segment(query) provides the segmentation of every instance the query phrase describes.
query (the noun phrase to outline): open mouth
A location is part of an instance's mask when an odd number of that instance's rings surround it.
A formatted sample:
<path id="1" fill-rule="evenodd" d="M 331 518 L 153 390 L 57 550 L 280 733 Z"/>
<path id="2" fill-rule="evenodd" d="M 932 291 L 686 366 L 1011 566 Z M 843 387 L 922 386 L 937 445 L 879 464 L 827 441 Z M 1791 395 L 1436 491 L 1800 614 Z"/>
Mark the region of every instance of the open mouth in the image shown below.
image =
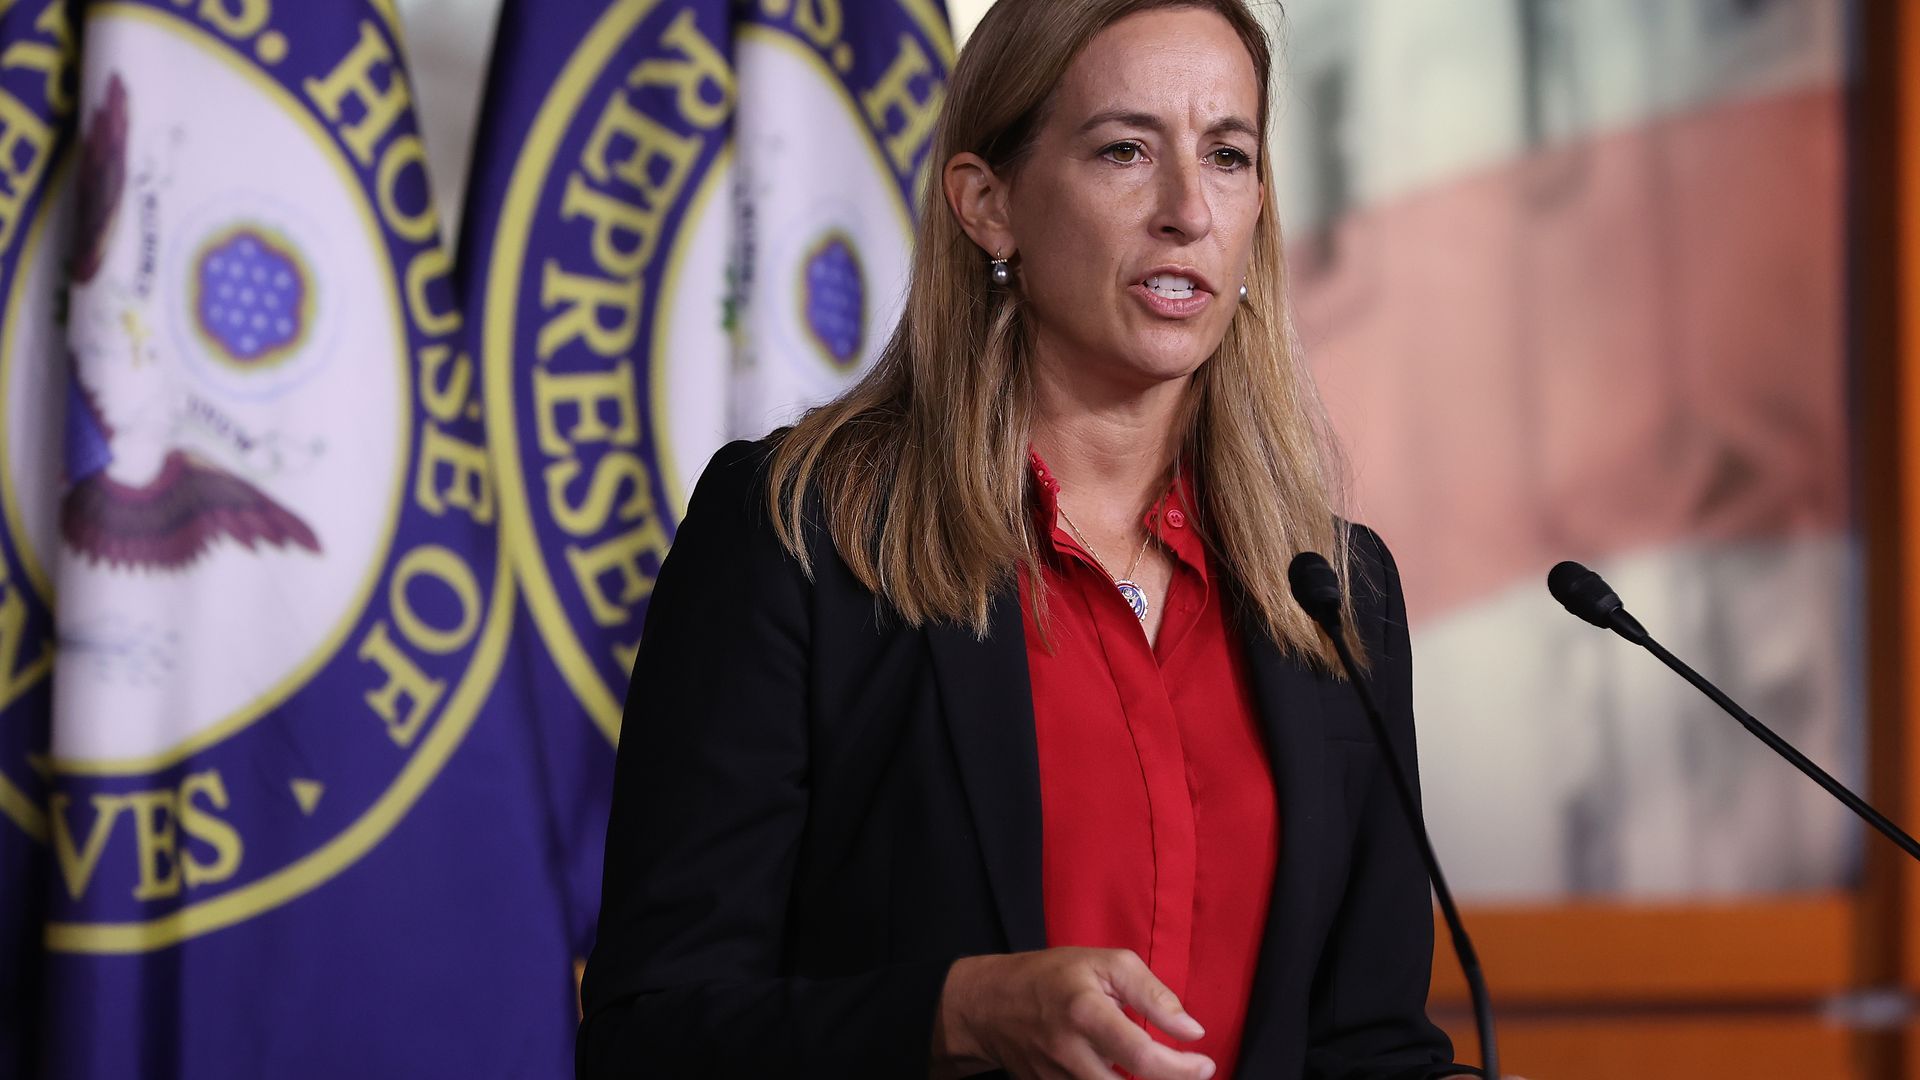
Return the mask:
<path id="1" fill-rule="evenodd" d="M 1195 283 L 1192 279 L 1176 274 L 1162 273 L 1151 276 L 1142 283 L 1148 290 L 1159 296 L 1170 299 L 1191 299 L 1195 293 Z"/>

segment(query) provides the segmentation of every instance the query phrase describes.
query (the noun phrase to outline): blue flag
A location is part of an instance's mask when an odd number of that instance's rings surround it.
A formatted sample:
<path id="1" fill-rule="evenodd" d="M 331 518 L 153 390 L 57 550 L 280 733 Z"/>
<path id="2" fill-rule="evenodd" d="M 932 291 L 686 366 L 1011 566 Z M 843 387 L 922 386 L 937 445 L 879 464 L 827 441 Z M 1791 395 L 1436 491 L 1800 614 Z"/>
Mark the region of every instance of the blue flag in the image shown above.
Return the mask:
<path id="1" fill-rule="evenodd" d="M 135 0 L 91 4 L 70 38 L 45 30 L 50 5 L 25 0 L 0 27 L 84 44 L 71 100 L 72 146 L 53 200 L 14 176 L 0 181 L 0 200 L 29 192 L 0 248 L 9 312 L 0 369 L 9 479 L 0 624 L 0 686 L 23 688 L 4 704 L 0 810 L 41 851 L 45 968 L 25 991 L 44 1010 L 41 1072 L 55 1076 L 564 1075 L 574 1020 L 568 931 L 521 666 L 510 657 L 516 596 L 487 452 L 481 370 L 469 352 L 389 3 Z M 63 104 L 5 80 L 0 132 L 22 101 L 53 131 Z M 59 648 L 42 664 L 50 612 Z M 24 902 L 9 876 L 7 914 Z M 53 155 L 57 137 L 26 143 Z"/>
<path id="2" fill-rule="evenodd" d="M 59 428 L 13 422 L 15 417 L 57 412 L 63 400 L 65 375 L 56 311 L 73 199 L 57 195 L 56 179 L 71 174 L 67 153 L 75 108 L 74 3 L 60 1 L 0 7 L 0 418 L 0 556 L 0 1076 L 29 1076 L 44 1025 L 40 939 L 48 887 L 47 766 L 54 643 L 51 577 L 51 521 L 37 501 L 48 485 L 36 482 L 35 468 L 57 456 Z"/>
<path id="3" fill-rule="evenodd" d="M 477 319 L 473 351 L 483 363 L 503 522 L 535 642 L 540 727 L 570 886 L 576 949 L 586 952 L 595 918 L 613 752 L 648 597 L 699 469 L 729 438 L 758 436 L 847 386 L 878 353 L 903 303 L 913 222 L 953 47 L 940 0 L 804 0 L 800 1 L 506 0 L 470 187 L 460 277 Z"/>

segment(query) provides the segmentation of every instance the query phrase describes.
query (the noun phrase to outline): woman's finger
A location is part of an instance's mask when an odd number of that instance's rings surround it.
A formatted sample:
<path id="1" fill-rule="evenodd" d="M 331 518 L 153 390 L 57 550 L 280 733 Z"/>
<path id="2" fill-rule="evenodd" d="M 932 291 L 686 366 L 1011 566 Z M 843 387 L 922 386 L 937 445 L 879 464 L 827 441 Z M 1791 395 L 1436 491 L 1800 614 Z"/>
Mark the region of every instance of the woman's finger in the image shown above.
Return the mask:
<path id="1" fill-rule="evenodd" d="M 1117 1080 L 1110 1064 L 1087 1043 L 1081 1042 L 1078 1047 L 1067 1055 L 1065 1060 L 1059 1063 L 1061 1076 L 1070 1080 Z"/>
<path id="2" fill-rule="evenodd" d="M 1191 1041 L 1203 1037 L 1204 1030 L 1200 1023 L 1185 1011 L 1177 996 L 1159 980 L 1136 954 L 1123 949 L 1106 971 L 1116 997 L 1139 1013 L 1151 1024 L 1178 1040 Z"/>
<path id="3" fill-rule="evenodd" d="M 1211 1080 L 1218 1068 L 1211 1058 L 1199 1053 L 1178 1050 L 1150 1040 L 1137 1053 L 1131 1063 L 1114 1061 L 1137 1080 Z"/>
<path id="4" fill-rule="evenodd" d="M 1117 1065 L 1138 1080 L 1209 1080 L 1217 1069 L 1212 1059 L 1197 1053 L 1180 1051 L 1154 1041 L 1147 1031 L 1127 1017 L 1111 999 L 1093 998 L 1099 1007 L 1096 1015 L 1094 1005 L 1086 1006 L 1086 1016 L 1076 1016 L 1076 1025 L 1085 1035 L 1090 1051 L 1097 1056 L 1103 1068 L 1108 1064 Z M 1107 1069 L 1103 1075 L 1112 1076 Z"/>

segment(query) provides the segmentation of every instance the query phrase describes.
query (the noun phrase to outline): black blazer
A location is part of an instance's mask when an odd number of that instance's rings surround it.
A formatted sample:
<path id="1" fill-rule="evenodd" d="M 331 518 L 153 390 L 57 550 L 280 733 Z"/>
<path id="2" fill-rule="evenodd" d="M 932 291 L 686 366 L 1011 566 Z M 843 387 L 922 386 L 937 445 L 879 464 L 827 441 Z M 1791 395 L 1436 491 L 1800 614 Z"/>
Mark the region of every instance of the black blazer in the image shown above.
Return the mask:
<path id="1" fill-rule="evenodd" d="M 1013 588 L 996 597 L 986 641 L 955 625 L 907 628 L 852 576 L 822 531 L 810 539 L 817 577 L 810 583 L 776 538 L 765 509 L 767 444 L 738 442 L 723 448 L 704 472 L 653 593 L 626 707 L 610 823 L 598 939 L 585 975 L 577 1060 L 579 1076 L 924 1078 L 936 1008 L 948 966 L 959 956 L 1043 949 L 1040 790 L 1022 618 Z M 1430 1078 L 1456 1073 L 1449 1042 L 1424 1013 L 1433 942 L 1428 884 L 1352 689 L 1283 652 L 1262 632 L 1242 634 L 1278 796 L 1281 840 L 1276 877 L 1242 1043 L 1240 1077 Z M 1358 618 L 1398 754 L 1410 772 L 1414 764 L 1408 641 L 1397 571 L 1375 534 L 1355 528 Z"/>

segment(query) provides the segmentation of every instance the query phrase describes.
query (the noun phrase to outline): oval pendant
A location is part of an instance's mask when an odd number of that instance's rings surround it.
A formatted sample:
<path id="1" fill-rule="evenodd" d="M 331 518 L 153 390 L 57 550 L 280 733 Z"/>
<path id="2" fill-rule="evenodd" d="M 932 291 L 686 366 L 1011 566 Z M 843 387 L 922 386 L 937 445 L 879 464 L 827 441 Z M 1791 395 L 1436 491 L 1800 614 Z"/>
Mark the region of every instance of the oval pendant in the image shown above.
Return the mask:
<path id="1" fill-rule="evenodd" d="M 1116 587 L 1137 618 L 1143 621 L 1146 617 L 1148 609 L 1148 602 L 1144 592 L 1139 586 L 1128 580 L 1120 580 L 1115 582 Z"/>

